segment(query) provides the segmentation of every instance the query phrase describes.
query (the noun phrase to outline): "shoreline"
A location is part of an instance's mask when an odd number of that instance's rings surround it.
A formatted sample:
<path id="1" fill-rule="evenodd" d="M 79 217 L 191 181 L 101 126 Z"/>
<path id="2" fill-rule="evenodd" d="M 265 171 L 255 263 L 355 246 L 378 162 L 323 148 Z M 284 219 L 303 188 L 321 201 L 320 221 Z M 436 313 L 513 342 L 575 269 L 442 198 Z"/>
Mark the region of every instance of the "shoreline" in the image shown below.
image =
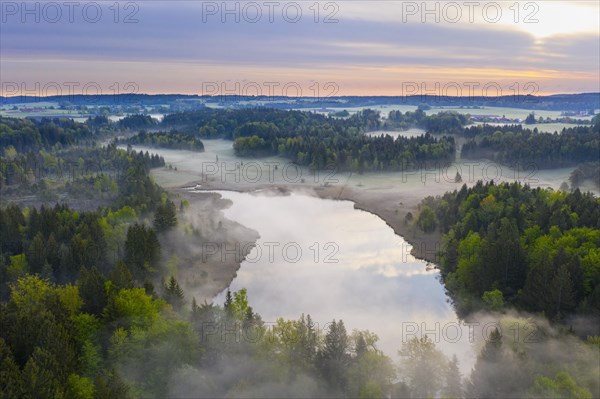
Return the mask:
<path id="1" fill-rule="evenodd" d="M 189 204 L 183 212 L 179 211 L 177 228 L 161 239 L 168 251 L 163 254 L 163 259 L 167 265 L 166 269 L 169 274 L 175 274 L 183 289 L 189 303 L 194 298 L 198 304 L 213 302 L 218 295 L 230 286 L 247 254 L 251 251 L 259 237 L 258 232 L 225 217 L 223 212 L 229 205 L 229 201 L 215 193 L 207 192 L 189 192 L 185 187 L 163 187 L 169 194 L 170 199 L 180 201 L 186 200 Z M 175 267 L 169 266 L 174 256 L 177 260 Z M 235 248 L 235 253 L 231 254 L 231 248 Z"/>
<path id="2" fill-rule="evenodd" d="M 416 217 L 419 205 L 423 198 L 404 192 L 393 193 L 387 192 L 370 192 L 366 190 L 343 186 L 322 186 L 291 184 L 279 184 L 275 183 L 250 185 L 235 184 L 218 181 L 203 180 L 202 176 L 195 173 L 182 170 L 174 171 L 161 169 L 153 171 L 152 175 L 164 189 L 173 195 L 186 197 L 190 203 L 196 200 L 186 189 L 201 186 L 194 192 L 229 191 L 244 193 L 253 193 L 259 191 L 269 191 L 279 195 L 288 195 L 294 192 L 318 197 L 323 199 L 351 201 L 355 209 L 370 213 L 382 219 L 395 233 L 406 241 L 411 247 L 410 254 L 416 258 L 423 260 L 437 268 L 442 235 L 437 230 L 432 233 L 423 233 L 413 222 L 405 223 L 405 215 L 410 212 Z M 223 289 L 219 291 L 215 295 L 227 288 L 235 277 L 243 259 L 241 259 L 227 280 L 223 282 Z M 229 220 L 224 217 L 221 211 L 221 217 L 225 220 Z"/>

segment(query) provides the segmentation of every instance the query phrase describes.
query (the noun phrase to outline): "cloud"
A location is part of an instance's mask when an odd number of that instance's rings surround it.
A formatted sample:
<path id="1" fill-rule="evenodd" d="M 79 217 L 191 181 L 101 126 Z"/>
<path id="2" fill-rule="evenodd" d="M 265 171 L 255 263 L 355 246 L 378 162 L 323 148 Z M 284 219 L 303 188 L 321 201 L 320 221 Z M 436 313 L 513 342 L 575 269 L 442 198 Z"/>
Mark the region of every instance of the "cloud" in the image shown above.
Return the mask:
<path id="1" fill-rule="evenodd" d="M 234 16 L 225 15 L 226 23 L 221 22 L 222 15 L 209 16 L 203 23 L 202 5 L 181 1 L 176 7 L 162 2 L 138 3 L 137 23 L 115 23 L 112 11 L 105 7 L 98 23 L 90 23 L 79 17 L 70 22 L 49 23 L 42 18 L 41 23 L 23 22 L 11 16 L 3 25 L 1 37 L 3 80 L 31 79 L 45 73 L 37 63 L 28 68 L 29 77 L 24 79 L 20 64 L 24 61 L 44 61 L 55 67 L 51 75 L 66 82 L 66 77 L 89 71 L 88 80 L 116 76 L 136 69 L 138 78 L 148 76 L 142 85 L 149 93 L 168 89 L 166 84 L 156 81 L 165 77 L 174 88 L 186 86 L 184 79 L 206 80 L 205 75 L 216 76 L 219 80 L 236 79 L 256 79 L 262 74 L 284 81 L 287 76 L 317 80 L 331 79 L 327 74 L 336 76 L 354 86 L 383 86 L 383 81 L 372 84 L 369 72 L 373 72 L 388 80 L 469 80 L 462 71 L 489 71 L 488 75 L 498 79 L 511 78 L 517 73 L 544 82 L 545 76 L 579 87 L 598 87 L 597 69 L 600 62 L 597 34 L 583 33 L 536 37 L 530 33 L 499 24 L 425 24 L 386 17 L 376 18 L 371 14 L 364 18 L 356 18 L 357 5 L 339 11 L 338 23 L 316 23 L 306 9 L 299 23 L 289 23 L 276 13 L 272 24 L 265 14 L 258 23 L 234 22 Z M 416 72 L 429 69 L 428 77 L 421 78 Z M 121 21 L 127 13 L 122 9 L 118 17 Z"/>

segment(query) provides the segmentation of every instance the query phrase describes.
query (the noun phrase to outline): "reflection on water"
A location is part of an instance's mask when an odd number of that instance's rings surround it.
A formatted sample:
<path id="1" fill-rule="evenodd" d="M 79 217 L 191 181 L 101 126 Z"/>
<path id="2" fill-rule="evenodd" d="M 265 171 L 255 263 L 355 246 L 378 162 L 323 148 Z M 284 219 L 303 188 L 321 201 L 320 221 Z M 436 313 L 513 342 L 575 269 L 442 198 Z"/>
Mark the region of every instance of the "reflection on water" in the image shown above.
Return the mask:
<path id="1" fill-rule="evenodd" d="M 333 319 L 343 319 L 350 333 L 353 329 L 369 329 L 380 336 L 379 348 L 395 359 L 404 337 L 411 331 L 426 332 L 433 339 L 438 338 L 440 346 L 447 355 L 457 354 L 464 371 L 470 370 L 473 362 L 473 352 L 468 340 L 468 329 L 463 326 L 457 331 L 458 320 L 438 279 L 438 272 L 410 255 L 410 246 L 377 216 L 353 208 L 352 202 L 327 200 L 293 193 L 288 196 L 277 196 L 219 191 L 223 197 L 232 200 L 232 206 L 224 211 L 225 216 L 257 231 L 260 235 L 257 245 L 243 263 L 231 286 L 232 291 L 247 287 L 250 303 L 266 322 L 273 322 L 279 317 L 295 319 L 303 313 L 310 313 L 321 327 Z M 221 304 L 225 298 L 222 292 L 214 301 Z"/>

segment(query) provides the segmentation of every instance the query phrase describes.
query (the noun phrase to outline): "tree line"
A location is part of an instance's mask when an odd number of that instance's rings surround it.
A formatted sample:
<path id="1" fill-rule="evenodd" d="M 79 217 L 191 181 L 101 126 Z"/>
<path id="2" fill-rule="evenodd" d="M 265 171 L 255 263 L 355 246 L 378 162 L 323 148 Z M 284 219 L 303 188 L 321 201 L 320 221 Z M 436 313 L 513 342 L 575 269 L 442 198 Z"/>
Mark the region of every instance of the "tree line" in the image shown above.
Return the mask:
<path id="1" fill-rule="evenodd" d="M 117 349 L 113 340 L 126 328 L 135 328 L 136 332 L 152 333 L 145 322 L 156 316 L 165 303 L 158 298 L 165 295 L 169 287 L 155 287 L 154 283 L 161 261 L 159 235 L 177 225 L 175 206 L 149 176 L 149 169 L 165 162 L 156 156 L 117 149 L 113 144 L 103 148 L 84 148 L 72 147 L 52 153 L 41 152 L 13 153 L 14 158 L 2 160 L 6 166 L 28 169 L 28 162 L 42 162 L 42 167 L 50 167 L 46 162 L 60 162 L 77 155 L 117 173 L 113 175 L 118 193 L 110 206 L 95 211 L 79 212 L 62 205 L 22 208 L 4 202 L 0 208 L 0 361 L 0 396 L 8 398 L 118 398 L 139 396 L 116 369 L 116 364 L 110 360 Z M 181 323 L 164 318 L 168 330 L 165 334 L 177 333 Z M 153 223 L 144 222 L 153 215 Z M 76 178 L 73 183 L 88 177 Z"/>
<path id="2" fill-rule="evenodd" d="M 9 118 L 0 116 L 0 151 L 10 147 L 14 148 L 19 152 L 24 152 L 29 150 L 36 151 L 40 149 L 48 149 L 55 145 L 66 146 L 92 139 L 94 135 L 93 130 L 88 127 L 88 125 L 76 122 L 69 118 L 42 119 L 41 121 L 27 119 Z"/>
<path id="3" fill-rule="evenodd" d="M 367 109 L 343 118 L 328 116 L 313 112 L 255 108 L 234 110 L 206 109 L 182 112 L 165 116 L 161 124 L 197 133 L 204 138 L 218 137 L 234 140 L 234 150 L 238 156 L 252 156 L 281 155 L 299 164 L 313 168 L 333 168 L 358 172 L 385 170 L 400 170 L 407 165 L 426 162 L 446 162 L 454 159 L 455 148 L 454 139 L 445 137 L 437 138 L 430 136 L 415 138 L 367 137 L 364 132 L 378 129 L 384 126 L 378 112 Z M 428 117 L 418 110 L 415 120 L 422 118 L 434 127 L 434 119 L 443 118 L 436 116 Z M 456 114 L 451 118 L 462 118 Z"/>
<path id="4" fill-rule="evenodd" d="M 104 147 L 84 147 L 72 146 L 61 149 L 30 151 L 19 153 L 12 146 L 5 149 L 0 161 L 0 193 L 6 197 L 24 195 L 48 196 L 57 199 L 57 193 L 64 193 L 76 198 L 102 197 L 123 204 L 130 201 L 137 206 L 146 205 L 159 194 L 159 190 L 146 173 L 152 168 L 164 166 L 164 159 L 158 155 L 141 152 L 118 150 L 113 143 Z"/>
<path id="5" fill-rule="evenodd" d="M 535 130 L 531 130 L 513 126 L 484 126 L 473 126 L 465 129 L 465 136 L 471 138 L 463 145 L 461 153 L 464 158 L 474 158 L 483 157 L 506 164 L 534 164 L 539 168 L 556 168 L 575 165 L 587 162 L 597 162 L 600 151 L 600 126 L 582 126 L 565 128 L 559 133 L 539 133 Z"/>
<path id="6" fill-rule="evenodd" d="M 560 320 L 574 314 L 600 315 L 600 201 L 592 193 L 554 191 L 550 189 L 533 188 L 519 183 L 495 185 L 493 181 L 485 184 L 481 182 L 470 188 L 466 186 L 437 198 L 428 197 L 421 206 L 425 220 L 438 227 L 444 235 L 440 261 L 441 272 L 446 286 L 456 300 L 457 308 L 464 314 L 481 308 L 501 309 L 506 305 L 533 312 L 542 313 L 549 319 Z"/>
<path id="7" fill-rule="evenodd" d="M 143 130 L 137 134 L 129 138 L 121 141 L 132 145 L 141 145 L 153 147 L 172 149 L 184 150 L 200 152 L 204 152 L 204 145 L 200 139 L 188 133 L 182 133 L 175 130 L 168 132 L 162 132 L 148 133 Z"/>
<path id="8" fill-rule="evenodd" d="M 405 130 L 411 128 L 419 128 L 423 129 L 427 132 L 434 134 L 461 134 L 464 127 L 470 122 L 470 115 L 451 111 L 444 111 L 434 114 L 428 115 L 420 108 L 414 111 L 407 111 L 403 113 L 397 110 L 393 110 L 388 113 L 388 117 L 383 124 L 383 128 L 392 129 Z"/>
<path id="9" fill-rule="evenodd" d="M 149 177 L 149 168 L 165 162 L 156 156 L 117 149 L 111 145 L 103 148 L 68 148 L 61 152 L 26 152 L 10 151 L 11 161 L 26 171 L 39 155 L 46 161 L 89 159 L 114 171 L 117 194 L 110 205 L 91 212 L 80 212 L 63 205 L 23 208 L 2 203 L 0 215 L 0 396 L 10 398 L 101 398 L 213 396 L 243 397 L 252 396 L 412 397 L 473 395 L 491 397 L 557 395 L 571 394 L 586 398 L 598 395 L 597 368 L 583 359 L 589 344 L 583 343 L 558 365 L 536 359 L 533 354 L 498 335 L 485 344 L 470 378 L 462 378 L 456 358 L 448 359 L 426 335 L 399 343 L 400 369 L 377 347 L 377 336 L 368 331 L 348 332 L 342 320 L 335 320 L 319 331 L 308 315 L 297 320 L 280 319 L 271 327 L 251 308 L 246 290 L 226 294 L 224 305 L 197 304 L 194 298 L 188 298 L 173 275 L 157 284 L 162 268 L 161 241 L 178 223 L 176 206 Z M 445 229 L 468 220 L 465 229 L 482 232 L 498 216 L 517 212 L 514 218 L 520 233 L 519 220 L 539 222 L 539 230 L 524 223 L 527 242 L 540 246 L 536 253 L 558 258 L 559 270 L 540 268 L 541 276 L 552 276 L 551 290 L 560 286 L 559 316 L 570 310 L 568 275 L 579 257 L 583 271 L 583 297 L 576 307 L 582 311 L 597 305 L 593 298 L 597 289 L 596 261 L 598 204 L 594 197 L 579 193 L 567 194 L 508 187 L 485 189 L 480 185 L 474 193 L 461 188 L 460 200 L 448 201 L 447 212 L 428 202 L 432 215 L 445 214 L 438 222 Z M 505 246 L 496 250 L 501 254 L 515 245 L 513 226 L 500 218 L 493 234 L 508 238 Z M 255 129 L 264 129 L 267 140 L 279 137 L 274 127 L 243 124 L 237 132 L 240 138 L 255 136 Z M 509 273 L 494 273 L 498 288 L 510 292 L 515 270 L 509 267 Z M 484 303 L 495 306 L 504 298 L 486 287 Z M 565 244 L 564 254 L 552 253 L 555 239 Z M 511 204 L 507 189 L 525 192 Z M 548 297 L 555 301 L 535 305 L 555 309 L 557 295 Z M 533 283 L 548 281 L 535 276 Z M 505 201 L 511 205 L 494 207 Z M 461 208 L 473 214 L 460 214 Z"/>

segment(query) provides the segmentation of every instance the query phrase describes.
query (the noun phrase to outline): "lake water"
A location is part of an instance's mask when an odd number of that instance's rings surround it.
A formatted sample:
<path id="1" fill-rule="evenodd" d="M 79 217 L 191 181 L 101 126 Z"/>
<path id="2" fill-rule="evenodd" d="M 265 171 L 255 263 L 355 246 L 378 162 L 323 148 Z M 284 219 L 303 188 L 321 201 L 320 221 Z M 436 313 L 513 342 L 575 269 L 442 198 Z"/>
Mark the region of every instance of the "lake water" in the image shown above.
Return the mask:
<path id="1" fill-rule="evenodd" d="M 247 289 L 250 303 L 266 322 L 274 322 L 277 318 L 296 319 L 303 313 L 310 314 L 323 330 L 332 319 L 343 319 L 349 333 L 354 329 L 367 329 L 379 335 L 379 348 L 398 361 L 397 351 L 403 342 L 416 334 L 427 333 L 448 356 L 457 355 L 464 373 L 471 369 L 474 361 L 474 354 L 467 329 L 458 319 L 439 280 L 439 272 L 424 261 L 416 259 L 410 255 L 410 246 L 377 216 L 354 208 L 352 202 L 327 200 L 296 193 L 286 196 L 218 191 L 223 197 L 232 201 L 232 205 L 224 210 L 225 216 L 257 231 L 261 235 L 255 247 L 243 263 L 231 285 L 232 290 Z M 221 293 L 214 302 L 223 303 L 225 293 Z"/>
<path id="2" fill-rule="evenodd" d="M 257 246 L 242 265 L 231 286 L 231 290 L 248 289 L 250 303 L 266 322 L 273 322 L 279 317 L 296 320 L 302 313 L 311 314 L 322 328 L 333 319 L 343 319 L 350 333 L 353 329 L 368 329 L 380 337 L 379 348 L 398 361 L 397 351 L 412 334 L 427 333 L 448 356 L 457 354 L 463 374 L 469 373 L 475 359 L 473 347 L 469 342 L 469 331 L 458 319 L 439 280 L 438 271 L 429 269 L 426 263 L 410 256 L 410 248 L 402 237 L 398 236 L 377 216 L 355 209 L 352 202 L 321 199 L 298 193 L 285 196 L 218 191 L 223 197 L 232 201 L 232 205 L 224 210 L 225 216 L 257 231 L 260 235 Z M 440 195 L 462 185 L 429 176 L 424 184 L 420 173 L 407 176 L 391 172 L 381 173 L 338 175 L 339 184 L 376 193 L 396 193 L 421 199 L 428 195 Z M 224 162 L 227 170 L 235 170 L 240 161 L 233 152 L 230 141 L 206 140 L 204 153 L 159 149 L 148 149 L 165 157 L 166 162 L 178 168 L 178 172 L 165 174 L 160 183 L 179 186 L 191 181 L 201 181 L 200 174 L 207 163 Z M 553 170 L 522 171 L 520 181 L 527 175 L 527 182 L 535 186 L 556 188 L 568 178 L 571 168 Z M 490 165 L 485 167 L 487 177 L 496 179 L 498 173 L 509 181 L 514 179 L 514 171 L 507 167 Z M 462 165 L 463 181 L 472 185 L 479 175 L 469 176 L 473 160 L 467 166 Z M 283 162 L 280 157 L 244 160 L 248 164 L 252 162 Z M 257 189 L 259 185 L 240 180 L 239 189 Z M 292 185 L 301 190 L 308 182 Z M 214 300 L 223 304 L 223 293 Z M 275 184 L 284 182 L 276 173 Z M 453 177 L 455 170 L 444 174 Z M 483 160 L 480 165 L 489 165 Z"/>

